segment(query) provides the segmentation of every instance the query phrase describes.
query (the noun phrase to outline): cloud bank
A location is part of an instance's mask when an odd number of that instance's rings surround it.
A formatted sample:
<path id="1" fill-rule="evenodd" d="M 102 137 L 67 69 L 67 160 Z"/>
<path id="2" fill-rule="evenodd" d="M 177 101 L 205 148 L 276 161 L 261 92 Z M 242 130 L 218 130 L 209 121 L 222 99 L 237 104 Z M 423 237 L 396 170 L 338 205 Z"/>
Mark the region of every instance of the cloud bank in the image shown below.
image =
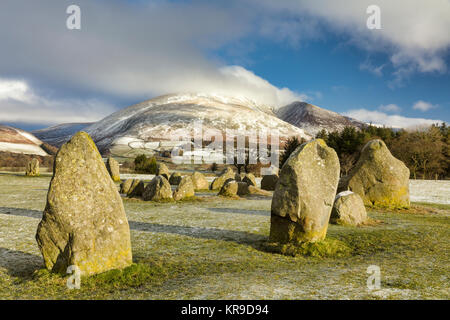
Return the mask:
<path id="1" fill-rule="evenodd" d="M 417 101 L 413 106 L 414 111 L 415 110 L 419 110 L 423 112 L 425 112 L 435 108 L 437 108 L 438 107 L 434 105 L 428 102 L 427 102 L 420 100 L 421 101 Z"/>
<path id="2" fill-rule="evenodd" d="M 389 115 L 381 111 L 377 111 L 369 110 L 362 108 L 348 111 L 342 114 L 347 116 L 361 121 L 366 123 L 370 123 L 374 125 L 383 125 L 387 127 L 398 128 L 411 128 L 425 125 L 440 124 L 445 122 L 441 120 L 437 120 L 418 118 L 410 118 L 399 115 Z"/>
<path id="3" fill-rule="evenodd" d="M 103 118 L 105 114 L 111 113 L 115 111 L 114 107 L 102 101 L 94 99 L 59 99 L 49 98 L 37 95 L 24 81 L 15 81 L 0 79 L 0 118 L 2 122 L 24 123 L 47 124 L 51 124 L 67 122 L 76 122 L 97 121 Z"/>
<path id="4" fill-rule="evenodd" d="M 262 77 L 241 66 L 231 66 L 210 53 L 251 36 L 301 47 L 304 41 L 322 39 L 325 31 L 344 35 L 348 42 L 371 53 L 383 52 L 388 54 L 390 63 L 394 70 L 392 86 L 400 85 L 415 72 L 446 72 L 447 66 L 444 57 L 450 46 L 450 2 L 445 0 L 422 1 L 418 0 L 398 1 L 378 0 L 377 4 L 381 7 L 382 30 L 367 30 L 366 25 L 368 0 L 298 0 L 246 0 L 173 2 L 164 0 L 131 2 L 123 0 L 96 1 L 76 0 L 82 11 L 81 30 L 67 30 L 66 25 L 66 8 L 74 2 L 65 0 L 51 1 L 3 0 L 0 4 L 0 78 L 14 80 L 16 88 L 0 86 L 0 96 L 8 94 L 0 103 L 1 120 L 21 119 L 27 121 L 52 120 L 54 124 L 63 121 L 91 121 L 115 108 L 97 97 L 106 97 L 139 101 L 165 93 L 198 91 L 237 96 L 245 96 L 258 102 L 280 107 L 295 100 L 310 99 L 307 95 L 271 83 Z M 375 66 L 368 60 L 359 67 L 381 77 L 386 73 L 387 65 Z M 28 92 L 24 97 L 18 97 L 24 91 Z M 52 94 L 55 89 L 60 95 Z"/>
<path id="5" fill-rule="evenodd" d="M 207 56 L 208 52 L 247 35 L 254 27 L 244 14 L 238 14 L 232 3 L 230 7 L 203 1 L 195 1 L 189 4 L 164 1 L 134 4 L 124 1 L 95 2 L 86 0 L 77 1 L 82 13 L 81 30 L 68 30 L 65 24 L 67 17 L 66 8 L 72 2 L 44 0 L 37 2 L 18 0 L 5 0 L 0 5 L 0 38 L 3 45 L 0 51 L 0 77 L 13 79 L 26 73 L 28 86 L 45 84 L 50 88 L 61 86 L 68 91 L 75 88 L 92 96 L 104 95 L 139 101 L 158 95 L 176 92 L 204 92 L 247 97 L 256 101 L 277 107 L 287 104 L 295 100 L 304 100 L 307 96 L 282 87 L 278 87 L 241 66 L 229 66 Z M 9 112 L 9 116 L 1 120 L 21 117 L 25 120 L 36 115 L 28 110 L 58 104 L 63 108 L 69 105 L 60 101 L 53 102 L 33 99 L 33 107 L 26 106 L 23 100 L 13 108 L 10 103 L 1 105 L 2 113 Z M 77 112 L 73 118 L 69 111 L 66 121 L 78 119 L 92 120 L 101 112 L 109 109 L 104 106 L 89 115 Z M 56 116 L 52 117 L 55 123 L 62 119 Z M 96 103 L 91 103 L 91 108 L 97 108 Z M 0 88 L 3 92 L 11 88 Z"/>

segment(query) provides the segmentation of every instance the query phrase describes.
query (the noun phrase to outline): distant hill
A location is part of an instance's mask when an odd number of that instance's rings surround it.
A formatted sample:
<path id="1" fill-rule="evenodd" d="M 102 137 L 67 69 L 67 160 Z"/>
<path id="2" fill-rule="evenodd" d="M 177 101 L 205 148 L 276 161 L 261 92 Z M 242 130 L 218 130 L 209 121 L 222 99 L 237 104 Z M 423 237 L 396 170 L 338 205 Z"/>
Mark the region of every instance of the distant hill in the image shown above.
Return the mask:
<path id="1" fill-rule="evenodd" d="M 93 123 L 65 123 L 67 124 L 62 124 L 43 129 L 32 131 L 32 133 L 38 138 L 53 146 L 60 147 L 64 143 L 70 139 L 76 132 L 81 131 Z"/>
<path id="2" fill-rule="evenodd" d="M 23 130 L 4 125 L 0 125 L 0 151 L 5 152 L 26 154 L 31 155 L 48 156 L 51 151 L 51 146 L 47 146 L 39 139 L 32 134 Z M 45 151 L 46 148 L 49 152 Z"/>
<path id="3" fill-rule="evenodd" d="M 322 108 L 316 106 L 305 102 L 294 102 L 276 110 L 276 115 L 281 119 L 297 127 L 302 129 L 307 133 L 314 136 L 322 130 L 324 129 L 328 132 L 343 130 L 346 126 L 351 126 L 357 128 L 361 128 L 367 125 L 356 120 Z"/>
<path id="4" fill-rule="evenodd" d="M 292 135 L 308 139 L 312 138 L 301 129 L 294 126 L 277 118 L 269 106 L 258 104 L 250 100 L 246 99 L 199 93 L 188 93 L 186 94 L 174 94 L 161 96 L 129 107 L 112 114 L 104 119 L 90 125 L 84 124 L 67 124 L 32 132 L 46 142 L 59 146 L 69 139 L 71 135 L 77 131 L 82 130 L 90 134 L 103 154 L 111 153 L 115 155 L 132 157 L 144 150 L 170 150 L 177 142 L 171 141 L 171 135 L 179 129 L 183 129 L 193 134 L 195 123 L 201 121 L 204 133 L 207 129 L 219 130 L 224 138 L 227 128 L 241 133 L 252 130 L 278 130 L 281 139 L 286 139 Z M 186 141 L 190 141 L 191 136 L 186 136 Z"/>

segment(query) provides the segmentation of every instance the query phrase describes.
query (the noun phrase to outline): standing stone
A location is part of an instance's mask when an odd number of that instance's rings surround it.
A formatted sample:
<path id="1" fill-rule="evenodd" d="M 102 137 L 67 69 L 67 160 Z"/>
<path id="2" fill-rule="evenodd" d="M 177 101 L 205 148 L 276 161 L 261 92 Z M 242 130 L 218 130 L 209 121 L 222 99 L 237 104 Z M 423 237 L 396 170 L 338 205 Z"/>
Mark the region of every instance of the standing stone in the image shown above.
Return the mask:
<path id="1" fill-rule="evenodd" d="M 247 183 L 243 182 L 237 182 L 238 186 L 237 195 L 240 196 L 244 196 L 249 194 L 249 185 Z"/>
<path id="2" fill-rule="evenodd" d="M 135 179 L 127 179 L 126 181 L 122 182 L 120 186 L 120 191 L 118 191 L 122 194 L 128 194 L 129 191 Z"/>
<path id="3" fill-rule="evenodd" d="M 132 184 L 127 194 L 128 197 L 140 197 L 142 196 L 145 189 L 145 185 L 143 181 L 141 181 L 138 179 L 134 179 Z"/>
<path id="4" fill-rule="evenodd" d="M 163 163 L 158 163 L 156 172 L 156 176 L 162 176 L 166 178 L 168 180 L 170 175 L 167 166 Z"/>
<path id="5" fill-rule="evenodd" d="M 227 167 L 227 168 L 219 177 L 215 178 L 211 184 L 210 189 L 213 190 L 220 190 L 226 181 L 230 179 L 235 179 L 235 174 L 233 170 L 229 167 Z"/>
<path id="6" fill-rule="evenodd" d="M 119 182 L 121 181 L 120 177 L 120 173 L 119 164 L 114 158 L 110 157 L 107 159 L 106 166 L 106 167 L 111 177 L 114 182 Z"/>
<path id="7" fill-rule="evenodd" d="M 355 166 L 350 172 L 348 176 L 343 178 L 340 187 L 340 191 L 350 190 L 359 195 L 363 200 L 365 205 L 380 207 L 399 208 L 410 207 L 409 184 L 410 171 L 403 162 L 395 158 L 391 153 L 384 142 L 380 140 L 373 140 L 368 142 L 361 152 L 360 158 Z"/>
<path id="8" fill-rule="evenodd" d="M 187 198 L 193 197 L 195 196 L 195 192 L 194 185 L 191 178 L 192 177 L 186 176 L 181 179 L 181 180 L 173 194 L 173 197 L 175 201 L 181 200 Z"/>
<path id="9" fill-rule="evenodd" d="M 340 168 L 339 160 L 336 152 L 321 139 L 317 139 L 299 146 L 291 155 L 281 169 L 280 178 L 273 195 L 271 210 L 271 220 L 270 239 L 274 242 L 286 243 L 315 242 L 325 238 L 339 180 Z"/>
<path id="10" fill-rule="evenodd" d="M 181 182 L 182 178 L 181 174 L 177 172 L 173 172 L 170 177 L 169 180 L 170 185 L 177 185 Z"/>
<path id="11" fill-rule="evenodd" d="M 143 195 L 143 199 L 146 201 L 157 201 L 169 199 L 172 199 L 172 192 L 171 187 L 169 181 L 165 177 L 161 176 L 155 176 L 149 184 L 145 188 Z"/>
<path id="12" fill-rule="evenodd" d="M 35 177 L 40 175 L 39 164 L 39 163 L 38 159 L 34 158 L 27 163 L 26 171 L 25 174 L 26 176 Z"/>
<path id="13" fill-rule="evenodd" d="M 204 175 L 199 172 L 194 172 L 191 177 L 192 181 L 193 182 L 195 191 L 204 190 L 210 189 L 209 188 L 209 183 L 204 176 Z"/>
<path id="14" fill-rule="evenodd" d="M 264 175 L 261 181 L 261 189 L 269 191 L 274 191 L 279 178 L 278 175 Z"/>
<path id="15" fill-rule="evenodd" d="M 367 220 L 367 215 L 365 207 L 363 201 L 359 195 L 350 191 L 345 191 L 340 193 L 336 196 L 335 201 L 331 215 L 330 219 L 330 223 L 344 225 L 357 226 L 363 223 Z"/>
<path id="16" fill-rule="evenodd" d="M 242 182 L 244 182 L 248 184 L 250 186 L 256 186 L 256 181 L 255 176 L 251 173 L 247 173 L 242 180 Z"/>
<path id="17" fill-rule="evenodd" d="M 94 143 L 87 133 L 79 132 L 73 136 L 71 140 L 62 146 L 56 156 L 53 177 L 51 181 L 47 197 L 47 203 L 40 223 L 37 230 L 36 239 L 44 260 L 46 268 L 55 272 L 66 273 L 68 266 L 76 265 L 84 275 L 89 275 L 126 267 L 132 264 L 132 257 L 129 226 L 121 198 L 115 184 L 111 179 L 99 153 Z"/>
<path id="18" fill-rule="evenodd" d="M 220 190 L 218 194 L 219 196 L 230 197 L 236 197 L 238 192 L 239 186 L 237 181 L 230 179 L 225 183 L 224 183 Z"/>

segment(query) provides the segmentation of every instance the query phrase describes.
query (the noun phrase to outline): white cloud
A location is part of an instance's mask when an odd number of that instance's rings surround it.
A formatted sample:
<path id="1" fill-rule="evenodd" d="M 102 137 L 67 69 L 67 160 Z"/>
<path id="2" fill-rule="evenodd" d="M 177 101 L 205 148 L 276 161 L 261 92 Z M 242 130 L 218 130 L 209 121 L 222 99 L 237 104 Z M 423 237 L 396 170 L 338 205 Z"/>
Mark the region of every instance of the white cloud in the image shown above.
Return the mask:
<path id="1" fill-rule="evenodd" d="M 381 105 L 378 109 L 381 111 L 388 112 L 399 113 L 402 109 L 398 105 L 394 104 L 389 104 L 387 105 Z"/>
<path id="2" fill-rule="evenodd" d="M 401 85 L 406 78 L 417 72 L 446 72 L 447 66 L 444 58 L 450 46 L 450 2 L 445 0 L 424 1 L 418 0 L 398 1 L 378 0 L 382 17 L 382 30 L 367 30 L 366 25 L 366 7 L 373 2 L 369 0 L 318 0 L 314 1 L 306 0 L 246 0 L 174 2 L 168 1 L 139 2 L 133 3 L 121 0 L 99 1 L 77 0 L 82 12 L 82 30 L 70 31 L 65 27 L 66 9 L 70 1 L 51 1 L 2 0 L 0 4 L 0 76 L 26 80 L 33 85 L 33 90 L 20 86 L 8 89 L 8 103 L 2 102 L 0 110 L 3 119 L 16 117 L 33 120 L 44 116 L 37 113 L 22 91 L 39 92 L 39 102 L 49 110 L 48 115 L 57 120 L 67 112 L 74 119 L 88 119 L 107 114 L 112 107 L 98 100 L 84 99 L 49 99 L 45 88 L 65 92 L 87 92 L 86 96 L 104 96 L 139 101 L 161 94 L 193 91 L 214 92 L 236 96 L 244 95 L 256 101 L 278 106 L 300 99 L 308 99 L 305 94 L 295 92 L 279 84 L 275 85 L 242 66 L 229 66 L 214 55 L 214 51 L 232 44 L 245 42 L 247 38 L 264 37 L 273 41 L 288 43 L 296 47 L 301 46 L 304 40 L 321 39 L 326 28 L 346 37 L 349 41 L 370 53 L 386 52 L 395 71 L 392 86 Z M 381 75 L 386 72 L 385 64 L 379 66 L 364 62 L 359 68 Z"/>
<path id="3" fill-rule="evenodd" d="M 435 120 L 419 118 L 410 118 L 398 115 L 389 115 L 385 113 L 378 111 L 373 111 L 365 109 L 355 109 L 344 113 L 344 115 L 348 116 L 367 123 L 371 123 L 375 125 L 384 125 L 388 127 L 399 128 L 404 128 L 415 127 L 423 125 L 430 125 L 438 123 L 442 123 L 445 121 L 439 120 Z"/>
<path id="4" fill-rule="evenodd" d="M 428 111 L 437 107 L 437 106 L 434 105 L 428 102 L 427 102 L 420 100 L 413 105 L 413 109 L 415 110 L 419 110 L 423 112 L 424 112 Z"/>
<path id="5" fill-rule="evenodd" d="M 232 1 L 226 5 L 204 1 L 196 1 L 192 3 L 175 3 L 164 1 L 132 4 L 118 0 L 112 0 L 105 3 L 82 0 L 77 1 L 82 13 L 81 30 L 68 30 L 63 22 L 66 17 L 65 10 L 70 3 L 65 1 L 58 2 L 42 0 L 38 3 L 21 0 L 3 0 L 0 5 L 0 39 L 7 44 L 0 51 L 0 73 L 18 77 L 26 74 L 30 83 L 42 85 L 45 80 L 48 87 L 63 86 L 65 90 L 91 91 L 95 94 L 112 96 L 135 101 L 144 100 L 158 95 L 179 92 L 207 92 L 238 96 L 244 95 L 253 100 L 277 107 L 307 96 L 285 88 L 275 86 L 242 66 L 229 66 L 211 57 L 210 52 L 231 42 L 235 42 L 252 33 L 267 36 L 271 34 L 269 28 L 263 32 L 257 29 L 258 16 L 250 11 L 238 9 L 243 6 Z"/>
<path id="6" fill-rule="evenodd" d="M 405 78 L 416 72 L 447 72 L 445 57 L 450 47 L 450 38 L 448 34 L 450 27 L 450 0 L 432 0 L 428 1 L 416 0 L 377 0 L 376 4 L 381 8 L 381 30 L 369 30 L 366 26 L 367 15 L 366 8 L 375 3 L 371 0 L 300 0 L 296 1 L 286 0 L 250 0 L 256 3 L 263 3 L 272 10 L 287 10 L 300 16 L 307 15 L 318 18 L 325 22 L 330 30 L 349 36 L 349 42 L 371 53 L 383 52 L 389 55 L 392 66 L 396 69 L 393 81 L 389 84 L 393 87 L 403 85 Z M 361 68 L 378 74 L 382 71 L 362 63 Z"/>
<path id="7" fill-rule="evenodd" d="M 383 74 L 382 70 L 386 65 L 387 64 L 383 64 L 379 66 L 374 66 L 370 61 L 366 60 L 365 62 L 361 63 L 359 67 L 361 71 L 362 70 L 368 71 L 371 73 L 379 77 L 381 77 Z"/>
<path id="8" fill-rule="evenodd" d="M 18 80 L 10 80 L 0 79 L 0 118 L 2 122 L 17 122 L 26 123 L 51 124 L 70 122 L 86 122 L 97 121 L 101 119 L 106 115 L 115 111 L 114 107 L 104 102 L 93 99 L 84 100 L 76 99 L 53 99 L 37 95 L 29 86 L 26 82 Z"/>

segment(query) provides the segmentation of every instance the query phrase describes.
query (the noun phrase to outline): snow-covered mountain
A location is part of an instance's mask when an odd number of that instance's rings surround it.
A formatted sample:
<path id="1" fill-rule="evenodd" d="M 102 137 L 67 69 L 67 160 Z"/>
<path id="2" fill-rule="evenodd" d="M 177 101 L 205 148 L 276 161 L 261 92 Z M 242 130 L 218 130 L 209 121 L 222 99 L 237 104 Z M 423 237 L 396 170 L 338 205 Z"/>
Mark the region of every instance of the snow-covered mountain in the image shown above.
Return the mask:
<path id="1" fill-rule="evenodd" d="M 187 130 L 190 134 L 185 137 L 186 142 L 197 135 L 194 129 L 196 124 L 201 122 L 203 133 L 209 130 L 219 131 L 225 137 L 226 130 L 234 130 L 242 135 L 246 131 L 277 130 L 283 139 L 294 135 L 308 139 L 312 138 L 302 130 L 277 118 L 270 107 L 256 103 L 247 99 L 235 98 L 209 94 L 194 93 L 180 94 L 164 95 L 129 107 L 119 111 L 90 126 L 84 128 L 93 138 L 102 153 L 110 151 L 114 154 L 126 154 L 133 149 L 157 149 L 166 146 L 169 150 L 172 143 L 179 143 L 173 139 L 179 129 Z"/>
<path id="2" fill-rule="evenodd" d="M 49 144 L 54 146 L 59 147 L 64 143 L 70 139 L 75 133 L 81 131 L 94 123 L 65 123 L 67 124 L 62 124 L 43 129 L 32 131 L 31 133 L 35 135 L 39 139 Z"/>
<path id="3" fill-rule="evenodd" d="M 30 133 L 19 129 L 8 126 L 0 125 L 0 151 L 6 152 L 17 153 L 29 154 L 31 155 L 48 156 L 48 153 L 42 148 L 43 142 Z"/>
<path id="4" fill-rule="evenodd" d="M 346 126 L 350 126 L 360 128 L 366 126 L 365 124 L 356 120 L 322 108 L 303 102 L 294 102 L 286 106 L 282 107 L 276 111 L 276 115 L 281 119 L 289 123 L 302 129 L 307 133 L 314 136 L 323 129 L 324 129 L 328 132 L 343 130 Z"/>

